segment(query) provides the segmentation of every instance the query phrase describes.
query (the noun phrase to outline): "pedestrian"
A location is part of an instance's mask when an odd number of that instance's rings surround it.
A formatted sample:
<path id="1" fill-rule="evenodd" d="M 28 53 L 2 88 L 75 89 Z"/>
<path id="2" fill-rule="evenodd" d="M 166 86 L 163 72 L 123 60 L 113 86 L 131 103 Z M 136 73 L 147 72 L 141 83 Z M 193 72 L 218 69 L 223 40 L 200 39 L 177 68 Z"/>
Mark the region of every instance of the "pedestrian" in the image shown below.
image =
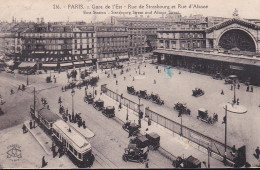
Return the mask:
<path id="1" fill-rule="evenodd" d="M 69 116 L 69 120 L 71 123 L 71 114 L 67 115 Z"/>
<path id="2" fill-rule="evenodd" d="M 66 115 L 68 115 L 68 108 L 66 108 Z"/>
<path id="3" fill-rule="evenodd" d="M 121 103 L 120 103 L 118 108 L 119 112 L 121 108 L 122 108 Z"/>
<path id="4" fill-rule="evenodd" d="M 151 120 L 149 116 L 148 118 L 148 126 L 152 125 L 151 124 Z"/>
<path id="5" fill-rule="evenodd" d="M 133 82 L 135 80 L 133 76 Z"/>
<path id="6" fill-rule="evenodd" d="M 224 116 L 223 119 L 222 124 L 226 123 L 226 116 Z"/>
<path id="7" fill-rule="evenodd" d="M 21 90 L 20 84 L 18 87 L 18 90 Z"/>
<path id="8" fill-rule="evenodd" d="M 43 98 L 41 98 L 41 101 L 43 105 Z"/>
<path id="9" fill-rule="evenodd" d="M 95 95 L 97 95 L 97 90 L 95 90 Z"/>
<path id="10" fill-rule="evenodd" d="M 64 88 L 65 92 L 67 89 L 66 85 Z"/>
<path id="11" fill-rule="evenodd" d="M 179 71 L 179 74 L 181 74 L 181 71 Z"/>
<path id="12" fill-rule="evenodd" d="M 253 92 L 253 86 L 251 86 L 251 92 Z"/>
<path id="13" fill-rule="evenodd" d="M 239 98 L 237 98 L 237 105 L 239 105 Z"/>
<path id="14" fill-rule="evenodd" d="M 149 168 L 149 159 L 147 159 L 145 163 L 145 168 Z"/>
<path id="15" fill-rule="evenodd" d="M 50 110 L 49 105 L 47 105 L 47 109 Z"/>
<path id="16" fill-rule="evenodd" d="M 221 95 L 224 95 L 224 92 L 222 88 Z"/>
<path id="17" fill-rule="evenodd" d="M 83 128 L 86 129 L 85 121 L 83 121 L 82 124 Z"/>
<path id="18" fill-rule="evenodd" d="M 118 80 L 116 80 L 116 85 L 118 85 Z"/>
<path id="19" fill-rule="evenodd" d="M 64 92 L 63 85 L 62 87 L 62 92 Z"/>
<path id="20" fill-rule="evenodd" d="M 238 82 L 237 89 L 240 89 L 240 84 Z"/>
<path id="21" fill-rule="evenodd" d="M 26 129 L 26 127 L 24 123 L 22 127 L 23 133 L 23 134 L 27 132 Z"/>
<path id="22" fill-rule="evenodd" d="M 45 161 L 45 156 L 43 156 L 42 159 L 42 168 L 46 166 L 48 162 Z"/>
<path id="23" fill-rule="evenodd" d="M 154 84 L 156 84 L 156 80 L 154 78 Z"/>
<path id="24" fill-rule="evenodd" d="M 158 74 L 160 70 L 158 68 Z"/>
<path id="25" fill-rule="evenodd" d="M 233 89 L 233 85 L 231 85 L 231 90 L 230 88 L 231 92 Z"/>
<path id="26" fill-rule="evenodd" d="M 259 159 L 260 151 L 258 146 L 255 150 L 255 153 L 252 155 L 254 155 L 256 159 Z"/>
<path id="27" fill-rule="evenodd" d="M 126 77 L 124 75 L 124 80 L 126 80 Z"/>
<path id="28" fill-rule="evenodd" d="M 233 147 L 231 149 L 232 152 L 230 152 L 233 157 L 234 157 L 236 152 L 236 148 L 234 144 Z"/>
<path id="29" fill-rule="evenodd" d="M 35 120 L 33 120 L 33 128 L 35 128 Z"/>
<path id="30" fill-rule="evenodd" d="M 31 119 L 29 123 L 30 129 L 32 129 L 32 121 Z"/>
<path id="31" fill-rule="evenodd" d="M 248 84 L 246 91 L 249 92 L 249 86 Z"/>

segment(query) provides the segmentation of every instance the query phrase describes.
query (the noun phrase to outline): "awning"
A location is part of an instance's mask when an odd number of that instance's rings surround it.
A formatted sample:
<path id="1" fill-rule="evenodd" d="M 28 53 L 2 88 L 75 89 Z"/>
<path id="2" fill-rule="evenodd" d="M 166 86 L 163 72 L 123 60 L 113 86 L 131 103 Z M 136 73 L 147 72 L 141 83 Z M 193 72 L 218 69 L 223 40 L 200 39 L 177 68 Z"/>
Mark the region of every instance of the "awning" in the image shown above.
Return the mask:
<path id="1" fill-rule="evenodd" d="M 34 62 L 23 62 L 17 67 L 20 68 L 31 68 L 35 66 L 37 64 Z"/>
<path id="2" fill-rule="evenodd" d="M 7 62 L 4 63 L 9 66 L 13 66 L 14 65 L 14 61 L 12 60 L 10 60 Z"/>
<path id="3" fill-rule="evenodd" d="M 60 66 L 63 67 L 72 66 L 74 64 L 70 63 L 61 63 Z"/>
<path id="4" fill-rule="evenodd" d="M 194 58 L 209 60 L 220 61 L 224 62 L 241 64 L 245 65 L 249 65 L 260 66 L 260 59 L 249 57 L 235 56 L 223 54 L 206 53 L 202 52 L 187 51 L 173 50 L 175 51 L 162 50 L 155 50 L 154 53 L 165 54 L 169 54 L 173 56 L 184 56 Z"/>
<path id="5" fill-rule="evenodd" d="M 85 64 L 84 61 L 77 61 L 79 62 L 75 62 L 72 64 L 77 65 L 84 65 Z"/>
<path id="6" fill-rule="evenodd" d="M 128 59 L 130 58 L 126 55 L 124 56 L 119 56 L 119 59 Z"/>
<path id="7" fill-rule="evenodd" d="M 57 64 L 42 64 L 42 67 L 53 67 L 51 68 L 56 67 L 57 67 Z"/>
<path id="8" fill-rule="evenodd" d="M 86 62 L 85 60 L 85 64 L 92 64 L 92 60 L 87 60 Z"/>

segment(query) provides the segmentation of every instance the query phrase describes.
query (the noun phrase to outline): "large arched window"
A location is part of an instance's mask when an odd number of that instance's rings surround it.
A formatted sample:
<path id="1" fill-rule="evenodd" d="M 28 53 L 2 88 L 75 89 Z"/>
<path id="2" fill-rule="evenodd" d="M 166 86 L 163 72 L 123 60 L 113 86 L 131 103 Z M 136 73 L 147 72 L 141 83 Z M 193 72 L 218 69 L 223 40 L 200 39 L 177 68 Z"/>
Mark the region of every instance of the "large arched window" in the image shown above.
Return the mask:
<path id="1" fill-rule="evenodd" d="M 220 47 L 227 50 L 231 50 L 233 49 L 243 51 L 248 51 L 255 52 L 256 50 L 255 44 L 254 41 L 250 35 L 244 31 L 237 29 L 233 29 L 224 33 L 221 37 L 219 41 L 219 47 Z"/>

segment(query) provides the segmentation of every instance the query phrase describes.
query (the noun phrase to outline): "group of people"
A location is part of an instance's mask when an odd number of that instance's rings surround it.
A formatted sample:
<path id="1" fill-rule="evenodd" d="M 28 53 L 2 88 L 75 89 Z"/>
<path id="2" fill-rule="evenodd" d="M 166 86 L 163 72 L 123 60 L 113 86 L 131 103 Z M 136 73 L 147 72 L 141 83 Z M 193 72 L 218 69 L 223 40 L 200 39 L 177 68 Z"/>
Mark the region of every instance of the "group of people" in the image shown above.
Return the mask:
<path id="1" fill-rule="evenodd" d="M 41 98 L 41 101 L 45 108 L 46 104 L 47 105 L 47 109 L 50 109 L 47 101 L 46 98 Z"/>
<path id="2" fill-rule="evenodd" d="M 18 90 L 20 90 L 24 91 L 25 89 L 25 85 L 23 84 L 18 86 Z"/>

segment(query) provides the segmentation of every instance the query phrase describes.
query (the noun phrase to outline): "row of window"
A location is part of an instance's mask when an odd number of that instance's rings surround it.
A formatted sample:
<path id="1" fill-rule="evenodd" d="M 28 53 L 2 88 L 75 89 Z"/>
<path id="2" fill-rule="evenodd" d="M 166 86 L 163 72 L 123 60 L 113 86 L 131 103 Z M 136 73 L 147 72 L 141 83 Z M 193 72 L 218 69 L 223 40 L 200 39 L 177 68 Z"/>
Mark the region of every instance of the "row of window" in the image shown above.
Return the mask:
<path id="1" fill-rule="evenodd" d="M 72 37 L 72 33 L 22 33 L 21 36 L 24 37 L 37 37 L 41 38 L 42 37 L 46 38 L 51 37 L 49 38 L 54 37 L 58 37 L 63 38 Z"/>
<path id="2" fill-rule="evenodd" d="M 63 137 L 55 130 L 53 128 L 53 132 L 57 137 L 61 142 L 62 140 L 62 142 L 71 152 L 72 153 L 77 157 L 80 159 L 82 159 L 82 154 L 77 152 Z"/>
<path id="3" fill-rule="evenodd" d="M 75 35 L 74 33 L 75 37 L 80 38 L 78 37 L 83 38 L 89 37 L 93 38 L 94 37 L 94 33 L 75 33 Z"/>

